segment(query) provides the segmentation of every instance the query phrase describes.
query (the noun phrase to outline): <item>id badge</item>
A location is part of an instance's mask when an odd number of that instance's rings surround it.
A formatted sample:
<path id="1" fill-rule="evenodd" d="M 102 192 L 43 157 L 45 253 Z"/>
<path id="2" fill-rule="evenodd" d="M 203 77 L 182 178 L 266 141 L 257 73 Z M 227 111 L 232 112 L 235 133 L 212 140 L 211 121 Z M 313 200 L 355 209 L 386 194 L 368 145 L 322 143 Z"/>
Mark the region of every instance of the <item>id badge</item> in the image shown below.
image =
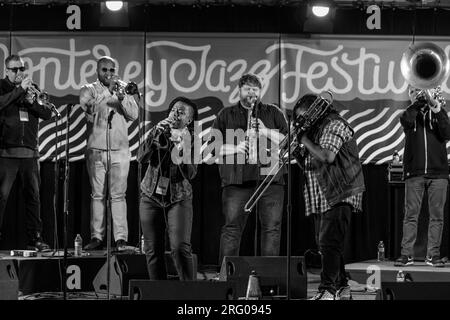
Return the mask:
<path id="1" fill-rule="evenodd" d="M 166 196 L 167 192 L 169 184 L 169 178 L 162 176 L 160 176 L 159 179 L 158 184 L 156 188 L 156 193 L 164 196 L 165 194 Z"/>
<path id="2" fill-rule="evenodd" d="M 29 117 L 28 112 L 26 109 L 19 109 L 19 113 L 20 121 L 27 122 L 29 121 Z"/>

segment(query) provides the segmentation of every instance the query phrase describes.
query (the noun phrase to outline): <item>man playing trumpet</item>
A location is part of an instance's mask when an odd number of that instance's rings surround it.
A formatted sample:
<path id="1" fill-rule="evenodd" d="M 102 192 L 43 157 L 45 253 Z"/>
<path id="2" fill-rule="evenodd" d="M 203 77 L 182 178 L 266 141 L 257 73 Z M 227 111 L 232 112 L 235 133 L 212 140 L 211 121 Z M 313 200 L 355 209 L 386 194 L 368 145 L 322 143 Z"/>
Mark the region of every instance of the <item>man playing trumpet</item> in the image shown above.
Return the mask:
<path id="1" fill-rule="evenodd" d="M 110 179 L 111 207 L 114 236 L 118 251 L 126 248 L 128 238 L 127 215 L 127 209 L 125 197 L 126 190 L 130 156 L 128 134 L 128 122 L 136 120 L 138 116 L 138 106 L 133 96 L 127 94 L 122 90 L 117 90 L 117 83 L 122 81 L 116 74 L 115 62 L 111 57 L 103 56 L 97 62 L 97 69 L 98 81 L 81 87 L 80 96 L 80 103 L 85 113 L 87 121 L 87 138 L 86 163 L 92 189 L 91 198 L 91 242 L 83 249 L 88 250 L 100 249 L 105 232 L 105 200 L 108 195 L 105 188 L 107 161 L 107 127 L 110 122 L 110 146 L 111 156 Z"/>
<path id="2" fill-rule="evenodd" d="M 25 68 L 22 58 L 17 55 L 11 55 L 5 59 L 6 77 L 0 80 L 0 227 L 12 185 L 18 176 L 21 181 L 23 188 L 28 239 L 28 249 L 40 251 L 49 251 L 49 247 L 42 239 L 42 224 L 40 216 L 40 198 L 39 189 L 40 183 L 38 141 L 38 130 L 39 118 L 46 120 L 51 118 L 51 110 L 37 103 L 29 91 L 32 86 L 32 81 L 24 75 Z"/>

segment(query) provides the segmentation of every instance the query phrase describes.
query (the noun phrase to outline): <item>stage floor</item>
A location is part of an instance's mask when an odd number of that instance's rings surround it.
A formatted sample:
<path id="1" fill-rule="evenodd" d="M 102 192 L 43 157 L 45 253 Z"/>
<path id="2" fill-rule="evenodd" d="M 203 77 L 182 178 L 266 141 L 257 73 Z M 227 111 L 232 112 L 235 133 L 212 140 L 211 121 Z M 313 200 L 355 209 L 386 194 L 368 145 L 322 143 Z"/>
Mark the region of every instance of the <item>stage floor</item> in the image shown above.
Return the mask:
<path id="1" fill-rule="evenodd" d="M 0 260 L 7 261 L 14 265 L 17 273 L 19 291 L 18 300 L 59 300 L 63 298 L 61 288 L 61 275 L 63 264 L 63 252 L 39 254 L 35 257 L 10 256 L 10 251 L 0 251 Z M 71 290 L 67 290 L 67 299 L 80 300 L 103 300 L 107 298 L 106 294 L 95 289 L 94 281 L 106 261 L 106 250 L 88 252 L 81 257 L 68 257 L 67 262 L 68 270 L 68 280 L 67 285 L 71 286 Z M 387 262 L 379 263 L 375 261 L 365 261 L 348 265 L 346 267 L 352 279 L 349 283 L 351 287 L 354 300 L 376 300 L 376 291 L 367 290 L 365 285 L 368 275 L 366 271 L 369 266 L 376 265 L 380 268 L 382 277 L 395 277 L 398 268 L 394 268 L 392 263 Z M 146 273 L 145 264 L 145 256 L 141 254 L 126 255 L 126 254 L 114 255 L 128 257 L 130 278 L 144 279 L 142 272 Z M 320 280 L 320 269 L 307 269 L 307 298 L 312 297 L 317 291 Z M 199 265 L 197 269 L 197 281 L 214 281 L 217 276 L 217 267 Z M 449 279 L 450 268 L 439 269 L 417 264 L 413 267 L 404 268 L 406 272 L 411 269 L 432 274 L 443 274 L 439 279 L 445 278 Z M 128 299 L 128 295 L 111 294 L 111 299 Z M 168 274 L 173 274 L 174 270 Z"/>
<path id="2" fill-rule="evenodd" d="M 447 263 L 444 267 L 438 268 L 432 266 L 426 265 L 424 261 L 415 261 L 413 266 L 398 267 L 394 266 L 394 261 L 386 261 L 369 260 L 360 262 L 348 264 L 346 266 L 346 270 L 349 274 L 351 279 L 361 284 L 366 284 L 369 280 L 371 283 L 375 272 L 379 272 L 381 278 L 381 282 L 391 282 L 396 281 L 396 277 L 399 270 L 402 270 L 404 274 L 408 273 L 412 279 L 412 281 L 419 282 L 450 282 L 450 264 Z"/>

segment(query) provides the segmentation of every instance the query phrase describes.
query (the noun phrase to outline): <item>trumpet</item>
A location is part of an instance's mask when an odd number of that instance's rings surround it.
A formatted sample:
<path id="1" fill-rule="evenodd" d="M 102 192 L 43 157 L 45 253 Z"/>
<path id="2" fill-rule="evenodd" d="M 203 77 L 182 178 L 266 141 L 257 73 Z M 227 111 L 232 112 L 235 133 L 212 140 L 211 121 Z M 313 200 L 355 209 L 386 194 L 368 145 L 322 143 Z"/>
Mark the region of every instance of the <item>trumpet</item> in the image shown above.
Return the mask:
<path id="1" fill-rule="evenodd" d="M 40 90 L 38 86 L 35 82 L 31 82 L 31 86 L 27 88 L 27 89 L 26 93 L 28 97 L 32 97 L 33 101 L 35 101 L 39 104 L 41 105 L 45 105 L 49 104 L 49 96 L 47 92 L 43 91 Z M 16 83 L 21 82 L 28 76 L 22 74 L 16 77 Z"/>
<path id="2" fill-rule="evenodd" d="M 32 86 L 30 86 L 27 90 L 27 95 L 32 96 L 34 101 L 35 101 L 39 104 L 44 106 L 49 104 L 50 103 L 50 99 L 48 93 L 44 91 L 41 91 L 35 83 L 33 81 Z"/>
<path id="3" fill-rule="evenodd" d="M 328 90 L 326 93 L 331 97 L 328 100 L 321 95 L 318 95 L 316 99 L 312 102 L 307 111 L 303 114 L 298 116 L 294 119 L 293 126 L 290 135 L 286 135 L 280 143 L 280 151 L 279 158 L 281 163 L 277 166 L 273 166 L 265 178 L 252 195 L 244 206 L 244 211 L 251 212 L 254 207 L 280 171 L 287 163 L 291 161 L 291 155 L 304 157 L 306 153 L 305 147 L 297 140 L 300 136 L 309 130 L 314 126 L 318 125 L 323 118 L 331 111 L 331 106 L 333 99 L 332 93 Z M 290 150 L 292 154 L 288 154 Z"/>
<path id="4" fill-rule="evenodd" d="M 27 96 L 32 98 L 32 100 L 39 104 L 39 105 L 44 106 L 50 109 L 58 118 L 62 116 L 54 104 L 50 102 L 50 97 L 48 93 L 39 89 L 38 85 L 36 83 L 32 82 L 30 87 L 27 88 L 26 94 Z M 22 77 L 15 80 L 17 81 L 22 81 L 26 77 L 24 76 Z"/>
<path id="5" fill-rule="evenodd" d="M 118 92 L 116 93 L 122 95 L 129 94 L 127 95 L 139 94 L 139 92 L 138 87 L 136 83 L 131 81 L 132 82 L 127 83 L 119 79 L 117 79 L 112 81 L 116 82 L 115 83 L 115 87 L 114 85 L 113 91 Z"/>

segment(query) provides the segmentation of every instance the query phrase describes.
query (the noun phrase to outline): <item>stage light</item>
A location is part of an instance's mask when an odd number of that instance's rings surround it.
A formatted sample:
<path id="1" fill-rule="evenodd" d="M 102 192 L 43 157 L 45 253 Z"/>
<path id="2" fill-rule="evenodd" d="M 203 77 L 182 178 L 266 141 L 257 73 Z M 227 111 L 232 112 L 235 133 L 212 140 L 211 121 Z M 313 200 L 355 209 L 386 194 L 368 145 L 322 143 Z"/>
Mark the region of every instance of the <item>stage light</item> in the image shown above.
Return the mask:
<path id="1" fill-rule="evenodd" d="M 101 3 L 100 12 L 100 16 L 99 23 L 100 27 L 114 27 L 125 28 L 129 27 L 128 2 L 122 3 L 122 7 L 120 10 L 112 11 L 111 12 L 111 8 L 108 8 L 108 2 L 120 2 L 122 1 L 107 1 Z"/>
<path id="2" fill-rule="evenodd" d="M 306 13 L 306 18 L 303 24 L 303 32 L 310 33 L 333 33 L 333 21 L 336 7 L 335 9 L 334 2 L 331 0 L 309 0 Z"/>
<path id="3" fill-rule="evenodd" d="M 123 5 L 123 1 L 106 1 L 105 3 L 107 8 L 112 11 L 118 11 L 122 9 Z"/>
<path id="4" fill-rule="evenodd" d="M 329 14 L 330 8 L 327 6 L 313 6 L 312 9 L 313 14 L 318 17 L 324 17 Z"/>

